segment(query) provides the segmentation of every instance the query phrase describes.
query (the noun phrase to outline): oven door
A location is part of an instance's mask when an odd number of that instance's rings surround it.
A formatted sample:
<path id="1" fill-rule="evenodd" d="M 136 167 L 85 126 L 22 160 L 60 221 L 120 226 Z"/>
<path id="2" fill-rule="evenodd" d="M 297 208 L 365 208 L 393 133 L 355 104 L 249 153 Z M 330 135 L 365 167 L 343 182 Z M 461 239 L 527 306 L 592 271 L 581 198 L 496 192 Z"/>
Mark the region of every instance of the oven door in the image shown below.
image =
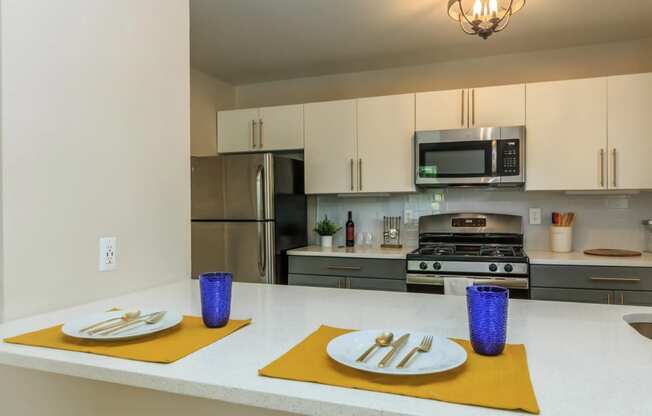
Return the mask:
<path id="1" fill-rule="evenodd" d="M 498 141 L 494 139 L 475 139 L 459 141 L 440 137 L 428 137 L 427 132 L 418 132 L 415 145 L 416 155 L 416 177 L 415 184 L 420 185 L 464 185 L 500 183 L 497 163 Z"/>
<path id="2" fill-rule="evenodd" d="M 510 290 L 510 297 L 515 298 L 529 298 L 529 283 L 527 277 L 513 277 L 453 275 L 425 274 L 407 274 L 407 292 L 444 294 L 444 278 L 469 278 L 474 280 L 474 285 L 490 285 L 503 287 Z"/>

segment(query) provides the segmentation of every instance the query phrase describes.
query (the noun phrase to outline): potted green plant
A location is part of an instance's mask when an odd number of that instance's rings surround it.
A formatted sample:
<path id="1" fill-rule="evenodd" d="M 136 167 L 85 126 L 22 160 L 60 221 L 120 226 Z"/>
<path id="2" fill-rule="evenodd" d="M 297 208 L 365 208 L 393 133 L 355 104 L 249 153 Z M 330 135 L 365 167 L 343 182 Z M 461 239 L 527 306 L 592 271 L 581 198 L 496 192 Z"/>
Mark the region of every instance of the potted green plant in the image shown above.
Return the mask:
<path id="1" fill-rule="evenodd" d="M 320 235 L 321 245 L 323 247 L 332 247 L 333 235 L 337 233 L 342 227 L 337 225 L 333 222 L 329 220 L 327 216 L 325 215 L 323 220 L 318 222 L 317 223 L 314 231 Z"/>

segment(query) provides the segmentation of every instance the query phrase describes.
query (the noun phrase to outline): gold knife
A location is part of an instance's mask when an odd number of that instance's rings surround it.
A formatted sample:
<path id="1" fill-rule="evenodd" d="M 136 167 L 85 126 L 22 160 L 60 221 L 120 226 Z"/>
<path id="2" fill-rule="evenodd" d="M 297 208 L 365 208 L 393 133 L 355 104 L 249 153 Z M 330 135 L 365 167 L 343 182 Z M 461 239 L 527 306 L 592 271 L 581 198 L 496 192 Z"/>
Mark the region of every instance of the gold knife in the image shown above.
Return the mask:
<path id="1" fill-rule="evenodd" d="M 390 345 L 391 349 L 381 360 L 378 365 L 378 367 L 383 368 L 387 366 L 391 361 L 399 350 L 406 344 L 410 334 L 405 334 L 399 338 L 393 343 Z"/>

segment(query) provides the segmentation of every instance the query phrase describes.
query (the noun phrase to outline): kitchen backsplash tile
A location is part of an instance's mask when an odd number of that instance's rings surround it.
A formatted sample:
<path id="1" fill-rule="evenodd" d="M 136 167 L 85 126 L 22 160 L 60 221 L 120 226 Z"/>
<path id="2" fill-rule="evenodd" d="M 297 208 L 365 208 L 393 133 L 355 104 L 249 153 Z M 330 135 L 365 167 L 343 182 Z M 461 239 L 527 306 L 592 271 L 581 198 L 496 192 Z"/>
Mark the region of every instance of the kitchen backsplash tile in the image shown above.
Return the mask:
<path id="1" fill-rule="evenodd" d="M 382 197 L 340 197 L 332 195 L 311 197 L 316 217 L 321 218 L 325 215 L 342 225 L 346 222 L 346 215 L 349 210 L 353 211 L 356 232 L 373 232 L 375 244 L 379 244 L 382 233 L 382 216 L 403 216 L 401 231 L 403 244 L 417 245 L 418 217 L 435 213 L 458 212 L 480 212 L 513 214 L 523 216 L 527 250 L 549 250 L 549 228 L 552 211 L 575 212 L 577 217 L 574 233 L 574 250 L 602 247 L 641 250 L 646 247 L 646 234 L 640 220 L 652 217 L 652 192 L 646 192 L 630 195 L 610 195 L 567 194 L 558 192 L 527 192 L 511 189 L 486 189 L 451 188 L 425 190 L 419 193 L 395 195 Z M 528 208 L 542 208 L 542 225 L 528 225 Z M 344 236 L 341 231 L 335 238 L 335 244 L 340 245 L 344 243 Z M 311 241 L 316 244 L 317 238 L 311 235 Z"/>

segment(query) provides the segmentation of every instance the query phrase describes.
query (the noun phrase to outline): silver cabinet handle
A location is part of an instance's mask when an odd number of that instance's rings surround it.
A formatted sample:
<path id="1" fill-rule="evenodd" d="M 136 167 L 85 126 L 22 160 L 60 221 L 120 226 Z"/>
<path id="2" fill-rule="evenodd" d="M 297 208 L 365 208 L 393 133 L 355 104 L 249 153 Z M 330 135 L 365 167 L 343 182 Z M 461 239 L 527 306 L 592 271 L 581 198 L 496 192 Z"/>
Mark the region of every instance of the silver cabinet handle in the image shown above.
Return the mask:
<path id="1" fill-rule="evenodd" d="M 358 174 L 359 190 L 362 191 L 363 189 L 362 170 L 362 159 L 359 159 L 358 164 Z"/>
<path id="2" fill-rule="evenodd" d="M 612 298 L 611 293 L 607 293 L 607 304 L 612 304 Z"/>
<path id="3" fill-rule="evenodd" d="M 259 119 L 259 146 L 262 150 L 263 146 L 263 120 L 261 119 Z"/>
<path id="4" fill-rule="evenodd" d="M 354 160 L 352 159 L 350 159 L 350 190 L 353 191 L 354 191 Z"/>
<path id="5" fill-rule="evenodd" d="M 637 278 L 631 278 L 601 277 L 591 277 L 590 280 L 600 282 L 616 282 L 633 283 L 637 283 L 641 281 L 641 279 Z"/>
<path id="6" fill-rule="evenodd" d="M 351 279 L 347 278 L 346 280 L 347 288 L 349 288 L 350 290 L 351 286 Z"/>
<path id="7" fill-rule="evenodd" d="M 600 149 L 600 154 L 599 152 L 600 158 L 600 162 L 599 160 L 600 168 L 600 185 L 601 187 L 605 187 L 604 168 L 604 157 L 605 151 L 604 149 Z"/>
<path id="8" fill-rule="evenodd" d="M 255 120 L 253 120 L 252 121 L 251 139 L 252 141 L 252 148 L 256 148 L 255 133 L 256 128 L 256 124 L 257 124 Z"/>
<path id="9" fill-rule="evenodd" d="M 475 125 L 475 89 L 472 89 L 472 104 L 471 106 L 472 118 L 471 122 L 474 127 Z"/>
<path id="10" fill-rule="evenodd" d="M 612 150 L 613 160 L 613 172 L 612 179 L 613 179 L 612 183 L 614 187 L 617 187 L 617 151 L 615 148 Z"/>
<path id="11" fill-rule="evenodd" d="M 352 271 L 360 271 L 362 268 L 363 267 L 345 266 L 327 266 L 327 269 L 332 270 Z"/>
<path id="12" fill-rule="evenodd" d="M 622 291 L 620 294 L 620 304 L 623 305 L 624 305 L 624 295 Z"/>
<path id="13" fill-rule="evenodd" d="M 463 88 L 461 91 L 461 125 L 463 128 L 465 123 L 464 110 L 464 105 L 465 91 Z"/>

